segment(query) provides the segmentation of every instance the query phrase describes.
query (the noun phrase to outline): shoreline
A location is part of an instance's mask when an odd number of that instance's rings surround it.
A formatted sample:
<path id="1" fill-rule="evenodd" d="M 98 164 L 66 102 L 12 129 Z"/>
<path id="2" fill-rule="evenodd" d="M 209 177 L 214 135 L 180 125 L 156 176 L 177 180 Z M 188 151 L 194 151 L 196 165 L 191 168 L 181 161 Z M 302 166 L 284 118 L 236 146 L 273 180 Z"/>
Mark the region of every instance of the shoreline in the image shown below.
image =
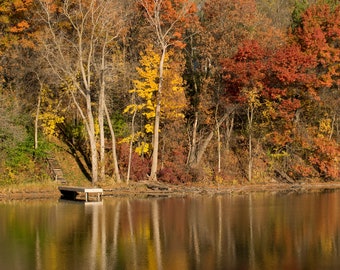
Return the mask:
<path id="1" fill-rule="evenodd" d="M 128 197 L 132 198 L 145 197 L 162 197 L 200 195 L 219 195 L 223 194 L 238 195 L 253 193 L 266 192 L 274 193 L 281 192 L 287 193 L 294 192 L 309 192 L 325 190 L 333 190 L 340 189 L 340 182 L 312 183 L 298 183 L 294 184 L 276 183 L 253 184 L 241 185 L 222 185 L 207 183 L 196 183 L 176 185 L 170 185 L 158 182 L 152 183 L 145 181 L 139 182 L 132 182 L 128 185 L 124 184 L 119 184 L 112 186 L 101 186 L 104 192 L 103 197 Z M 51 199 L 58 199 L 61 195 L 56 184 L 52 182 L 50 185 L 34 187 L 4 187 L 0 188 L 0 201 L 30 200 Z"/>

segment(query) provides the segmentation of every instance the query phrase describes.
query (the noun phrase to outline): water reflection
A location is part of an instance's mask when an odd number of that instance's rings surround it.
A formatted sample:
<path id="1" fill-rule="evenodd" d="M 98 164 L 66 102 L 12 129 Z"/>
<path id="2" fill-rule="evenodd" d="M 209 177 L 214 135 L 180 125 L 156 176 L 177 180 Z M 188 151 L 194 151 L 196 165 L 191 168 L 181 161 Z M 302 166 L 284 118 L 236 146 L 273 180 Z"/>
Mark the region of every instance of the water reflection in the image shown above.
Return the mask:
<path id="1" fill-rule="evenodd" d="M 262 193 L 235 195 L 202 196 L 182 198 L 122 199 L 106 197 L 103 204 L 89 204 L 60 201 L 37 201 L 0 203 L 0 269 L 193 269 L 340 269 L 340 213 L 339 209 L 340 190 L 314 193 L 273 195 Z"/>

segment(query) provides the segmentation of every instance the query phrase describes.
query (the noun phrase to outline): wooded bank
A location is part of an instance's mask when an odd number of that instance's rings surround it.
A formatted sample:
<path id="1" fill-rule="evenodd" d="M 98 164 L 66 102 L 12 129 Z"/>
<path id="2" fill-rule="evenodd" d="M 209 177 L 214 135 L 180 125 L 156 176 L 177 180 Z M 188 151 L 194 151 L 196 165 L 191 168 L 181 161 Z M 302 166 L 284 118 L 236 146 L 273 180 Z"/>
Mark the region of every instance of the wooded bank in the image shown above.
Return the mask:
<path id="1" fill-rule="evenodd" d="M 118 184 L 148 180 L 174 184 L 196 182 L 223 184 L 286 183 L 292 184 L 319 181 L 333 182 L 340 180 L 340 131 L 339 127 L 340 69 L 340 3 L 334 0 L 282 1 L 247 0 L 136 0 L 122 1 L 86 0 L 82 1 L 6 0 L 0 3 L 0 99 L 2 104 L 0 108 L 0 185 L 13 184 L 27 181 L 38 182 L 48 176 L 45 160 L 50 155 L 66 155 L 76 163 L 83 176 L 96 185 L 102 183 Z"/>

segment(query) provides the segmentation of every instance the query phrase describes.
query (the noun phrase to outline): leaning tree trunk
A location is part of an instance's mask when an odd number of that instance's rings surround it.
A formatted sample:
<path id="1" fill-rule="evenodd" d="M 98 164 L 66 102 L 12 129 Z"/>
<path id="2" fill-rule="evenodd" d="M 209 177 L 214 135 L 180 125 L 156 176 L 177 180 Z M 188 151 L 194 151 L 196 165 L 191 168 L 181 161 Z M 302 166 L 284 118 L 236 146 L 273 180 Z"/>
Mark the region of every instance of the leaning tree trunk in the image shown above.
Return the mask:
<path id="1" fill-rule="evenodd" d="M 228 116 L 229 113 L 227 113 L 222 116 L 222 117 L 216 124 L 214 129 L 210 131 L 210 132 L 206 138 L 204 140 L 203 144 L 199 147 L 197 147 L 197 153 L 191 153 L 191 155 L 194 155 L 193 162 L 190 164 L 188 165 L 192 168 L 197 168 L 199 165 L 208 146 L 211 140 L 212 139 L 216 128 L 219 128 L 222 123 L 223 123 Z"/>
<path id="2" fill-rule="evenodd" d="M 80 106 L 80 105 L 75 96 L 71 91 L 71 94 L 72 98 L 77 109 L 80 114 L 85 125 L 90 145 L 91 164 L 92 182 L 93 185 L 97 183 L 98 179 L 98 162 L 97 147 L 97 143 L 95 134 L 95 130 L 94 119 L 92 110 L 91 106 L 91 102 L 90 91 L 86 91 L 89 93 L 85 96 L 86 106 L 86 114 L 85 116 L 84 112 Z"/>
<path id="3" fill-rule="evenodd" d="M 105 112 L 107 119 L 108 124 L 111 135 L 112 145 L 112 152 L 114 168 L 114 173 L 116 181 L 116 182 L 120 183 L 121 181 L 120 174 L 119 170 L 117 153 L 116 144 L 116 140 L 114 131 L 112 126 L 111 121 L 106 104 L 104 103 Z"/>

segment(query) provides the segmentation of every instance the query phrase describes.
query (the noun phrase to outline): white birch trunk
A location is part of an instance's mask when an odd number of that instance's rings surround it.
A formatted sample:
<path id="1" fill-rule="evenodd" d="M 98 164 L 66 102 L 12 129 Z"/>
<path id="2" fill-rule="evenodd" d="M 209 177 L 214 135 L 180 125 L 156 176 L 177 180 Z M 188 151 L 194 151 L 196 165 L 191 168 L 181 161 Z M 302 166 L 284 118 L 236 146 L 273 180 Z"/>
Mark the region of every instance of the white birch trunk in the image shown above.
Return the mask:
<path id="1" fill-rule="evenodd" d="M 116 144 L 116 140 L 115 135 L 111 122 L 106 104 L 104 104 L 105 108 L 105 112 L 107 119 L 108 124 L 111 135 L 112 145 L 112 155 L 114 166 L 114 173 L 116 182 L 120 183 L 121 181 L 120 174 L 119 170 L 117 153 Z"/>
<path id="2" fill-rule="evenodd" d="M 152 162 L 150 175 L 149 180 L 152 181 L 157 181 L 158 158 L 159 146 L 159 133 L 161 106 L 162 86 L 163 82 L 163 78 L 164 64 L 166 52 L 166 46 L 163 46 L 162 51 L 162 53 L 159 65 L 159 79 L 157 95 L 155 118 L 154 126 L 153 143 L 153 147 Z"/>

